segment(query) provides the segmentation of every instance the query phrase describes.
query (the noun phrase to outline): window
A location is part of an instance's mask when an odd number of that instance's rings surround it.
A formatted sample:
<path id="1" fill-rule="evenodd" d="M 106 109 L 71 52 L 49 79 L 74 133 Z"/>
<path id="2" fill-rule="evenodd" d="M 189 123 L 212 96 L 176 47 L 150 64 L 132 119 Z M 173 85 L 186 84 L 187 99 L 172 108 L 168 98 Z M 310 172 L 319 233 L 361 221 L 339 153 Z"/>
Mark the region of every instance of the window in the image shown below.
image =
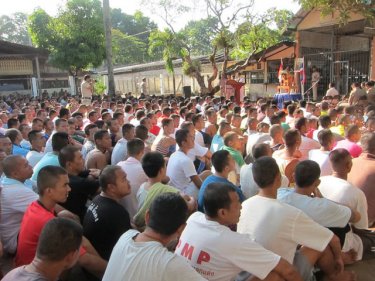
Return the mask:
<path id="1" fill-rule="evenodd" d="M 264 75 L 263 71 L 259 71 L 255 72 L 247 72 L 246 75 L 246 81 L 250 81 L 251 84 L 263 84 L 264 82 Z"/>

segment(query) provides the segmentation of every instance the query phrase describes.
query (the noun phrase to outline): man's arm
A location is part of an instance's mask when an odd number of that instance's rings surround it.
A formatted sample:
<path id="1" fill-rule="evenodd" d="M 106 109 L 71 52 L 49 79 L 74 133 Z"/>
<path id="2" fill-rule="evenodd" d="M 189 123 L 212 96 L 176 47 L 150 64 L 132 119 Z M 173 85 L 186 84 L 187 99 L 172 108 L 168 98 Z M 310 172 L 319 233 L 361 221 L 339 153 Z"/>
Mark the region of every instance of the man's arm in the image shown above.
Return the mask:
<path id="1" fill-rule="evenodd" d="M 280 258 L 280 260 L 278 264 L 276 266 L 273 271 L 274 271 L 280 275 L 281 277 L 287 281 L 302 281 L 302 277 L 301 276 L 294 266 L 292 265 L 284 259 L 282 258 Z"/>
<path id="2" fill-rule="evenodd" d="M 202 182 L 199 176 L 197 175 L 192 176 L 190 177 L 192 181 L 199 190 L 202 184 Z"/>
<path id="3" fill-rule="evenodd" d="M 351 216 L 349 222 L 354 223 L 358 222 L 359 220 L 360 222 L 361 217 L 360 213 L 352 209 L 351 210 Z"/>
<path id="4" fill-rule="evenodd" d="M 331 240 L 330 239 L 329 245 L 332 251 L 335 265 L 336 272 L 339 273 L 343 272 L 344 268 L 344 265 L 341 252 L 341 246 L 339 238 L 335 235 L 334 235 Z"/>

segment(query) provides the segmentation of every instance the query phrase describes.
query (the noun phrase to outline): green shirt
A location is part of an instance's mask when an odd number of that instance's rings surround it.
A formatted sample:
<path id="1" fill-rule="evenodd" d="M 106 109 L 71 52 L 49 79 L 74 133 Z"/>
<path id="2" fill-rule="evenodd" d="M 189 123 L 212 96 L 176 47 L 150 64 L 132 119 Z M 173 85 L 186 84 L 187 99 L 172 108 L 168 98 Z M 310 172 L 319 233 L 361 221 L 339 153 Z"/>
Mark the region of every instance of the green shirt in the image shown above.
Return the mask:
<path id="1" fill-rule="evenodd" d="M 234 159 L 235 161 L 238 165 L 240 167 L 245 164 L 243 157 L 240 152 L 232 148 L 225 145 L 222 148 L 222 150 L 227 150 L 231 155 Z"/>
<path id="2" fill-rule="evenodd" d="M 161 194 L 170 192 L 171 193 L 179 193 L 179 190 L 174 187 L 167 185 L 163 184 L 159 182 L 151 186 L 150 190 L 149 190 L 143 205 L 142 206 L 138 211 L 134 217 L 134 222 L 137 227 L 141 229 L 145 228 L 145 217 L 146 211 L 150 208 L 151 204 L 155 198 Z"/>

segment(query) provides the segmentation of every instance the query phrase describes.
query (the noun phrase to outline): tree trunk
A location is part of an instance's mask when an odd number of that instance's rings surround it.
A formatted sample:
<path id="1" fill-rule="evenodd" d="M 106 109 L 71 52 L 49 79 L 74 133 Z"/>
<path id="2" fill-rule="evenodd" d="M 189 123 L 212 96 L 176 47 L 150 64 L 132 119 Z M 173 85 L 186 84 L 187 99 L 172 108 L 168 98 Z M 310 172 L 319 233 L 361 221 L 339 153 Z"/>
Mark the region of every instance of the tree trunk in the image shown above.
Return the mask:
<path id="1" fill-rule="evenodd" d="M 114 96 L 115 94 L 115 87 L 113 70 L 112 57 L 112 43 L 111 28 L 110 11 L 109 0 L 103 0 L 103 11 L 104 25 L 106 44 L 106 55 L 108 74 L 108 95 L 110 96 Z"/>

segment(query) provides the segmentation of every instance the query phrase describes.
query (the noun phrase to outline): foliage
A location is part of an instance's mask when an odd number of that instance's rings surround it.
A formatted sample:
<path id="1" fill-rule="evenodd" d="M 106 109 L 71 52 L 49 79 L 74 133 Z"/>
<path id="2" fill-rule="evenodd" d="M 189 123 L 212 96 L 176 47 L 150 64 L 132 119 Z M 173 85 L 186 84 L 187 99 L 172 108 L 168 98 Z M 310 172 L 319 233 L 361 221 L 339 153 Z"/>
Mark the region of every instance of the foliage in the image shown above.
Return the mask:
<path id="1" fill-rule="evenodd" d="M 30 39 L 27 28 L 27 15 L 21 12 L 17 12 L 9 16 L 5 15 L 0 16 L 0 39 L 8 41 L 15 43 L 26 45 L 30 45 Z"/>
<path id="2" fill-rule="evenodd" d="M 45 48 L 50 51 L 50 61 L 54 66 L 67 70 L 73 75 L 77 75 L 78 72 L 90 66 L 96 67 L 100 65 L 105 57 L 103 18 L 101 4 L 100 0 L 68 0 L 65 7 L 60 10 L 56 18 L 50 17 L 46 12 L 41 9 L 36 10 L 29 18 L 29 30 L 33 42 L 36 46 Z"/>
<path id="3" fill-rule="evenodd" d="M 123 13 L 121 9 L 111 9 L 111 20 L 113 29 L 117 30 L 116 35 L 118 37 L 113 40 L 126 43 L 117 53 L 117 57 L 114 63 L 143 63 L 148 61 L 161 59 L 161 53 L 155 53 L 151 57 L 148 52 L 149 42 L 149 38 L 152 31 L 157 30 L 157 25 L 148 17 L 144 16 L 141 11 L 136 11 L 133 16 Z M 127 46 L 129 50 L 125 50 Z M 123 53 L 125 57 L 121 57 Z"/>
<path id="4" fill-rule="evenodd" d="M 187 43 L 192 55 L 204 55 L 208 54 L 212 52 L 212 42 L 217 34 L 218 28 L 218 19 L 213 17 L 209 17 L 204 19 L 193 21 L 189 21 L 187 24 L 179 33 L 182 33 L 187 39 Z"/>
<path id="5" fill-rule="evenodd" d="M 103 78 L 102 78 L 98 80 L 97 80 L 94 85 L 94 93 L 101 95 L 105 93 L 105 91 L 107 88 L 104 83 Z"/>
<path id="6" fill-rule="evenodd" d="M 337 1 L 327 0 L 298 0 L 301 6 L 307 10 L 311 9 L 316 8 L 320 10 L 323 16 L 326 16 L 334 13 L 335 12 L 339 12 L 339 21 L 341 25 L 346 24 L 350 18 L 350 13 L 357 13 L 362 14 L 365 18 L 370 19 L 374 19 L 374 8 L 373 1 L 369 0 L 341 0 Z"/>
<path id="7" fill-rule="evenodd" d="M 182 59 L 188 55 L 189 55 L 189 51 L 184 42 L 186 38 L 181 34 L 177 34 L 168 29 L 163 30 L 165 31 L 153 31 L 150 36 L 149 54 L 152 55 L 162 50 L 163 58 L 165 62 L 167 70 L 172 73 L 174 71 L 173 64 L 173 60 L 180 58 Z"/>
<path id="8" fill-rule="evenodd" d="M 271 46 L 285 39 L 291 39 L 283 35 L 286 29 L 289 21 L 293 15 L 291 11 L 285 10 L 270 9 L 259 19 L 253 18 L 253 21 L 249 21 L 245 22 L 238 27 L 235 33 L 235 42 L 236 48 L 233 49 L 232 56 L 238 59 L 244 59 L 251 53 L 266 49 Z"/>
<path id="9" fill-rule="evenodd" d="M 129 36 L 116 29 L 112 29 L 112 40 L 113 62 L 114 65 L 125 64 L 131 64 L 138 63 L 146 61 L 145 54 L 147 57 L 147 45 L 140 40 L 132 36 Z"/>

